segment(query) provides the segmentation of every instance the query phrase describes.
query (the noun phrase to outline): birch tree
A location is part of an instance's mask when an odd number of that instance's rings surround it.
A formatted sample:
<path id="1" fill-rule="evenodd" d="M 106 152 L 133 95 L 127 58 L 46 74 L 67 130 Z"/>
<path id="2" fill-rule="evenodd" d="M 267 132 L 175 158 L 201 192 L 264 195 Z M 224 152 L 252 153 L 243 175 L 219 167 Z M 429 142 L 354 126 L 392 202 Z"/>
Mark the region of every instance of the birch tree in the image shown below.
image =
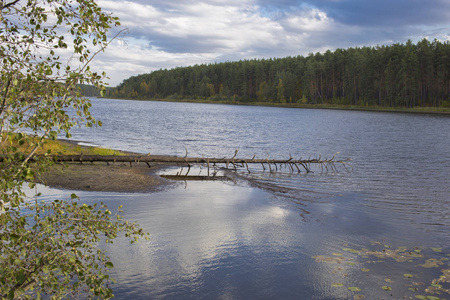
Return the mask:
<path id="1" fill-rule="evenodd" d="M 70 137 L 70 129 L 76 125 L 92 126 L 101 124 L 92 117 L 89 111 L 91 102 L 80 95 L 77 84 L 91 84 L 104 91 L 105 74 L 91 70 L 90 64 L 97 54 L 105 50 L 111 40 L 109 33 L 120 32 L 116 26 L 120 25 L 117 18 L 104 12 L 93 0 L 2 0 L 0 4 L 0 149 L 3 159 L 0 164 L 0 298 L 40 298 L 44 295 L 59 298 L 73 297 L 82 293 L 83 297 L 109 298 L 113 296 L 108 271 L 113 265 L 104 251 L 97 249 L 98 242 L 110 243 L 122 231 L 135 242 L 139 236 L 147 236 L 138 225 L 126 221 L 118 214 L 111 212 L 104 204 L 86 205 L 74 194 L 68 199 L 41 202 L 38 194 L 31 198 L 25 192 L 27 182 L 33 182 L 35 173 L 44 170 L 50 162 L 44 157 L 31 160 L 45 139 L 55 139 L 59 133 Z"/>

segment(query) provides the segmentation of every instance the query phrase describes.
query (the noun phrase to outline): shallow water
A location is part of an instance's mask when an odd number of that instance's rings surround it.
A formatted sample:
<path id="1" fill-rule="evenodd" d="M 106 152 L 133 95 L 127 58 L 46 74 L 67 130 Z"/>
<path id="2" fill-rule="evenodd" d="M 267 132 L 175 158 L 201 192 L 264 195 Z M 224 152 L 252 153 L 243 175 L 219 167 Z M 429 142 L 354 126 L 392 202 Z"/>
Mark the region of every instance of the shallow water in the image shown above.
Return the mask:
<path id="1" fill-rule="evenodd" d="M 351 158 L 353 171 L 336 174 L 323 172 L 293 174 L 287 170 L 273 174 L 256 168 L 250 173 L 242 171 L 231 181 L 181 183 L 174 189 L 152 194 L 125 194 L 82 192 L 78 193 L 85 202 L 105 201 L 111 208 L 123 204 L 128 219 L 138 221 L 151 235 L 151 240 L 132 247 L 120 239 L 112 247 L 107 246 L 115 264 L 113 271 L 118 281 L 114 288 L 118 299 L 166 299 L 265 299 L 269 298 L 332 299 L 348 299 L 359 293 L 370 299 L 398 298 L 418 295 L 408 289 L 413 280 L 430 283 L 449 262 L 438 268 L 416 267 L 428 258 L 442 259 L 449 253 L 450 175 L 450 119 L 445 116 L 322 110 L 295 109 L 94 99 L 92 113 L 105 124 L 101 129 L 75 129 L 73 138 L 102 146 L 145 153 L 184 155 L 187 147 L 190 156 L 231 157 L 238 148 L 238 157 L 267 157 L 268 152 L 271 158 L 306 157 L 320 155 L 330 157 L 339 151 L 339 158 Z M 414 251 L 418 246 L 425 256 L 410 263 L 399 263 L 387 258 L 377 263 L 367 263 L 373 260 L 347 250 L 364 248 L 380 251 L 406 246 Z M 342 257 L 353 260 L 334 264 L 317 261 L 313 256 Z M 69 191 L 46 190 L 45 197 L 64 197 Z M 347 287 L 358 286 L 362 292 L 350 292 Z M 410 281 L 402 276 L 407 272 L 415 275 Z M 380 287 L 389 284 L 393 291 L 386 292 Z M 345 287 L 332 287 L 332 283 L 342 283 Z M 431 247 L 443 248 L 441 252 L 432 251 Z"/>
<path id="2" fill-rule="evenodd" d="M 396 213 L 379 213 L 359 204 L 358 194 L 347 194 L 302 206 L 264 191 L 248 186 L 244 183 L 216 182 L 188 182 L 168 191 L 150 194 L 129 194 L 86 192 L 77 192 L 82 200 L 87 203 L 104 201 L 111 209 L 123 204 L 127 219 L 139 222 L 151 235 L 151 239 L 132 246 L 123 238 L 118 239 L 114 245 L 102 245 L 109 253 L 115 266 L 112 272 L 118 283 L 113 286 L 117 299 L 290 299 L 348 299 L 354 295 L 346 288 L 357 285 L 368 298 L 383 298 L 387 293 L 379 287 L 385 284 L 384 278 L 392 279 L 395 299 L 409 294 L 408 283 L 403 278 L 403 273 L 413 273 L 420 280 L 424 281 L 439 277 L 439 270 L 419 269 L 410 263 L 397 264 L 394 269 L 390 260 L 373 265 L 342 249 L 374 248 L 370 241 L 377 241 L 397 247 L 404 246 L 412 249 L 418 245 L 427 249 L 444 245 L 447 249 L 430 257 L 443 258 L 448 251 L 448 244 L 444 241 L 438 242 L 427 234 L 405 224 Z M 356 260 L 354 265 L 324 263 L 315 261 L 314 256 L 333 257 L 333 253 L 342 253 L 344 257 Z M 64 198 L 69 197 L 70 191 L 53 191 L 52 197 Z M 332 288 L 332 284 L 337 282 L 344 284 L 344 288 Z M 361 268 L 369 268 L 371 272 L 363 273 Z M 308 208 L 309 214 L 305 215 L 303 207 Z"/>

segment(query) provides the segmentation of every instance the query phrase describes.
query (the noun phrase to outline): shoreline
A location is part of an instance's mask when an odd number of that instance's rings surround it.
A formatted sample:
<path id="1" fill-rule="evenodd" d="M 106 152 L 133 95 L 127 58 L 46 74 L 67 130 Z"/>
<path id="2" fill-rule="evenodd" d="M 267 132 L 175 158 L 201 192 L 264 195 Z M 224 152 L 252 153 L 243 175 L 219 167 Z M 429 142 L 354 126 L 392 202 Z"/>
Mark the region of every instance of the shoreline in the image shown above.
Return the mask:
<path id="1" fill-rule="evenodd" d="M 42 173 L 36 175 L 34 182 L 45 185 L 52 188 L 83 191 L 119 192 L 122 193 L 142 193 L 162 191 L 177 183 L 172 180 L 166 179 L 158 175 L 157 172 L 164 168 L 173 166 L 172 164 L 158 163 L 153 163 L 150 168 L 147 164 L 141 163 L 134 163 L 131 167 L 129 164 L 121 163 L 106 164 L 101 162 L 95 163 L 83 163 L 72 162 L 68 163 L 56 163 L 51 165 Z M 61 139 L 58 142 L 64 147 L 70 148 L 79 147 L 80 149 L 88 151 L 96 146 L 89 146 L 89 142 Z M 136 154 L 140 154 L 124 151 L 116 151 L 131 155 Z"/>
<path id="2" fill-rule="evenodd" d="M 175 183 L 156 174 L 160 169 L 168 165 L 155 165 L 150 168 L 146 165 L 142 164 L 135 164 L 131 167 L 125 163 L 109 165 L 101 163 L 87 163 L 83 164 L 77 163 L 66 163 L 64 164 L 55 164 L 51 166 L 42 174 L 37 175 L 35 179 L 35 183 L 40 183 L 52 188 L 83 191 L 119 192 L 124 193 L 141 193 L 162 191 L 169 187 Z"/>
<path id="3" fill-rule="evenodd" d="M 212 100 L 177 99 L 149 99 L 139 98 L 135 99 L 115 98 L 103 97 L 105 99 L 118 100 L 144 101 L 163 102 L 188 103 L 211 104 L 234 105 L 251 106 L 272 107 L 291 108 L 314 109 L 324 109 L 337 110 L 356 111 L 379 112 L 401 113 L 422 114 L 428 114 L 450 116 L 450 108 L 420 107 L 415 108 L 395 107 L 376 107 L 354 106 L 326 104 L 309 104 L 289 103 L 285 104 L 281 103 L 259 102 L 237 102 L 221 100 L 216 101 Z M 102 97 L 96 97 L 101 100 Z"/>

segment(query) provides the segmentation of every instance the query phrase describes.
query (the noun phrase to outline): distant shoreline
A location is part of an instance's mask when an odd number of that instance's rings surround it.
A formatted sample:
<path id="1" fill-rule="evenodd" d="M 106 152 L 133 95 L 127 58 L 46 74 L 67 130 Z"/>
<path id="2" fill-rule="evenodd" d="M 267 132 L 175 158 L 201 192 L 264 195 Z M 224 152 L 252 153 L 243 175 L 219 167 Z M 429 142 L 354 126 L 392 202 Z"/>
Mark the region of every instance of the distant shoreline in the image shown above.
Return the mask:
<path id="1" fill-rule="evenodd" d="M 131 99 L 107 97 L 104 99 L 121 100 L 143 101 L 164 102 L 187 103 L 217 104 L 228 105 L 260 106 L 265 107 L 299 108 L 308 109 L 319 109 L 342 110 L 357 111 L 380 112 L 405 113 L 427 114 L 446 115 L 450 115 L 450 108 L 444 107 L 440 108 L 432 107 L 427 108 L 421 107 L 412 108 L 396 107 L 353 106 L 343 105 L 321 104 L 311 104 L 289 103 L 284 104 L 282 103 L 258 102 L 239 102 L 220 100 L 221 101 L 209 100 L 179 99 L 147 99 L 141 98 Z"/>

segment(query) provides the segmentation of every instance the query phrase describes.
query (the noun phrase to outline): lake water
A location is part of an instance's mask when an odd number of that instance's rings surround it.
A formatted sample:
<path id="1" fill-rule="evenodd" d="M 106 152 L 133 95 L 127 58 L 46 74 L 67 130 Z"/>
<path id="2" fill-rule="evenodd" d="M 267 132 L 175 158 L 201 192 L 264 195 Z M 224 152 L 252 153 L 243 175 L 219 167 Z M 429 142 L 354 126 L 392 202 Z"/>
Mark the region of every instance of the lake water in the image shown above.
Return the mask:
<path id="1" fill-rule="evenodd" d="M 166 191 L 147 194 L 133 194 L 77 192 L 84 202 L 104 201 L 112 208 L 124 204 L 126 218 L 140 223 L 151 235 L 151 239 L 130 247 L 125 239 L 120 239 L 112 246 L 106 246 L 115 264 L 113 274 L 117 281 L 114 288 L 117 299 L 347 299 L 362 295 L 369 299 L 412 297 L 425 294 L 424 289 L 449 266 L 447 258 L 450 250 L 450 117 L 437 115 L 302 109 L 93 99 L 92 114 L 104 123 L 102 128 L 75 128 L 72 139 L 110 148 L 145 153 L 185 156 L 186 148 L 189 156 L 232 157 L 237 149 L 239 157 L 277 158 L 324 157 L 351 158 L 352 172 L 339 167 L 339 172 L 291 173 L 288 168 L 274 174 L 259 168 L 238 171 L 231 181 L 195 182 L 181 183 Z M 399 262 L 391 257 L 374 258 L 361 249 L 400 254 L 399 247 L 407 247 L 409 252 L 419 254 L 408 262 Z M 44 188 L 46 198 L 67 197 L 71 192 Z M 431 258 L 439 262 L 435 268 L 419 266 Z M 358 287 L 361 291 L 350 291 L 347 287 Z M 450 294 L 443 294 L 440 299 L 450 298 Z M 406 278 L 403 274 L 412 274 L 414 278 Z M 386 285 L 393 289 L 388 291 L 381 287 Z"/>

